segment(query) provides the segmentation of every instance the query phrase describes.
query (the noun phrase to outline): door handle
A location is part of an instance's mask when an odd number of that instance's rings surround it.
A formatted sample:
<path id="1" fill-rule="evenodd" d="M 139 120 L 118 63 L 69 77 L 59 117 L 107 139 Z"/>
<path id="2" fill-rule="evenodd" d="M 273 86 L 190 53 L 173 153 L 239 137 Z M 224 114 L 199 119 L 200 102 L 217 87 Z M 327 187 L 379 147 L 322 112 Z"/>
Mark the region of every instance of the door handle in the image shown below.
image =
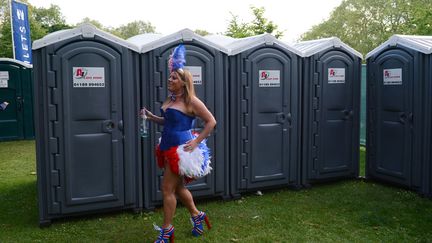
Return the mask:
<path id="1" fill-rule="evenodd" d="M 400 112 L 399 115 L 399 121 L 401 124 L 405 124 L 406 119 L 407 117 L 405 113 L 404 112 Z"/>
<path id="2" fill-rule="evenodd" d="M 284 123 L 286 120 L 286 115 L 283 113 L 278 113 L 277 116 L 277 122 L 280 123 Z"/>
<path id="3" fill-rule="evenodd" d="M 351 118 L 353 114 L 353 111 L 351 110 L 346 109 L 342 111 L 344 117 L 341 119 L 346 120 L 347 120 Z"/>
<path id="4" fill-rule="evenodd" d="M 113 121 L 111 120 L 106 120 L 102 122 L 102 131 L 106 133 L 112 133 L 112 132 L 115 127 L 115 125 Z"/>
<path id="5" fill-rule="evenodd" d="M 118 127 L 120 131 L 123 131 L 124 127 L 123 120 L 120 120 L 118 124 Z"/>
<path id="6" fill-rule="evenodd" d="M 286 119 L 288 122 L 288 126 L 291 126 L 292 121 L 292 117 L 291 113 L 289 113 L 286 115 Z"/>
<path id="7" fill-rule="evenodd" d="M 21 111 L 23 106 L 22 101 L 23 101 L 22 97 L 18 96 L 17 96 L 16 100 L 17 98 L 17 111 Z"/>

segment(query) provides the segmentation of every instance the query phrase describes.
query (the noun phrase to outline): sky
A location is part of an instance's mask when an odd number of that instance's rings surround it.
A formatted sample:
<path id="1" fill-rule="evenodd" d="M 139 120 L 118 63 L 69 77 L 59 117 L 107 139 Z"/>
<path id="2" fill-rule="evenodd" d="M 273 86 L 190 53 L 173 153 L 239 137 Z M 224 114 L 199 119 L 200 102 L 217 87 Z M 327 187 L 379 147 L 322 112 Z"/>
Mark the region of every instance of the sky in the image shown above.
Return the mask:
<path id="1" fill-rule="evenodd" d="M 249 22 L 254 18 L 250 6 L 265 8 L 264 17 L 278 25 L 278 30 L 284 31 L 283 41 L 294 42 L 305 32 L 309 30 L 312 26 L 320 23 L 328 18 L 332 10 L 340 4 L 343 0 L 218 0 L 214 1 L 198 0 L 185 0 L 181 1 L 165 0 L 122 0 L 118 1 L 94 0 L 29 0 L 30 4 L 36 7 L 48 7 L 52 4 L 58 5 L 68 24 L 76 24 L 86 17 L 99 21 L 103 26 L 118 27 L 133 21 L 140 20 L 151 23 L 155 27 L 157 32 L 163 34 L 170 34 L 185 28 L 193 30 L 200 29 L 215 34 L 219 34 L 225 32 L 232 17 L 231 13 L 237 16 L 240 22 Z"/>

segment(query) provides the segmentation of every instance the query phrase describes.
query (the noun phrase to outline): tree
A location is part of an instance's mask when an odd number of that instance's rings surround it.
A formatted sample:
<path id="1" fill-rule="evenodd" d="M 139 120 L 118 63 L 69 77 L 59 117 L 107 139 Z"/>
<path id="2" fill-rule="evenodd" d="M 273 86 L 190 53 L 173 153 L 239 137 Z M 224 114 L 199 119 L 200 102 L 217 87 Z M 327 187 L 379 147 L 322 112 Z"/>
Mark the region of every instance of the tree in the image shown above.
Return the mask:
<path id="1" fill-rule="evenodd" d="M 64 17 L 61 12 L 61 9 L 56 5 L 52 5 L 48 8 L 36 8 L 30 4 L 28 4 L 28 0 L 20 0 L 28 5 L 29 17 L 29 21 L 32 41 L 39 39 L 49 33 L 64 29 L 72 28 L 73 26 L 67 24 Z M 102 30 L 106 31 L 123 38 L 128 38 L 135 35 L 145 33 L 155 33 L 155 27 L 150 22 L 136 21 L 121 26 L 117 28 L 109 27 L 105 27 L 98 21 L 86 17 L 79 23 L 76 25 L 80 25 L 84 23 L 89 23 Z M 10 11 L 9 0 L 0 0 L 0 57 L 13 57 L 12 40 L 10 17 Z"/>
<path id="2" fill-rule="evenodd" d="M 4 19 L 5 12 L 9 10 L 8 4 L 8 0 L 0 0 L 0 28 L 2 27 Z"/>
<path id="3" fill-rule="evenodd" d="M 126 39 L 131 37 L 137 35 L 145 33 L 155 33 L 156 27 L 151 24 L 150 22 L 138 21 L 134 21 L 116 28 L 114 27 L 106 27 L 102 25 L 99 21 L 91 19 L 87 17 L 83 19 L 81 19 L 83 20 L 75 25 L 78 26 L 85 23 L 88 23 L 93 25 L 97 28 L 110 33 L 119 37 L 122 38 Z"/>
<path id="4" fill-rule="evenodd" d="M 255 35 L 267 33 L 270 33 L 277 32 L 274 34 L 276 38 L 279 38 L 283 36 L 283 32 L 277 30 L 278 26 L 271 21 L 267 20 L 264 16 L 265 9 L 263 7 L 259 8 L 253 7 L 252 5 L 251 10 L 252 10 L 255 17 L 250 27 L 251 27 L 252 31 Z"/>
<path id="5" fill-rule="evenodd" d="M 7 57 L 12 58 L 13 56 L 12 43 L 12 39 L 10 21 L 10 8 L 7 0 L 0 0 L 0 32 L 0 57 Z"/>
<path id="6" fill-rule="evenodd" d="M 264 16 L 265 11 L 264 7 L 258 8 L 251 6 L 250 8 L 255 18 L 251 23 L 244 23 L 240 22 L 237 16 L 232 13 L 231 12 L 232 18 L 230 21 L 225 35 L 230 36 L 236 38 L 241 38 L 256 35 L 267 33 L 274 34 L 276 38 L 281 38 L 283 35 L 283 31 L 278 31 L 278 26 L 271 21 L 267 20 Z"/>
<path id="7" fill-rule="evenodd" d="M 33 14 L 35 18 L 36 21 L 41 24 L 42 28 L 46 29 L 48 33 L 54 32 L 59 30 L 71 28 L 71 26 L 67 25 L 63 15 L 62 14 L 60 9 L 59 6 L 51 4 L 49 8 L 41 8 L 43 7 L 33 9 Z"/>
<path id="8" fill-rule="evenodd" d="M 202 36 L 210 35 L 211 33 L 205 30 L 198 29 L 197 28 L 194 32 L 199 35 Z"/>
<path id="9" fill-rule="evenodd" d="M 117 36 L 119 36 L 119 32 L 118 34 L 115 29 L 116 28 L 108 27 L 103 26 L 103 24 L 96 20 L 92 19 L 88 18 L 90 17 L 86 17 L 84 18 L 74 26 L 72 27 L 77 27 L 83 24 L 90 24 L 99 29 L 104 31 L 108 32 Z"/>
<path id="10" fill-rule="evenodd" d="M 232 13 L 229 13 L 232 15 L 232 19 L 231 19 L 227 30 L 225 33 L 225 35 L 230 36 L 236 38 L 242 38 L 254 35 L 250 29 L 247 23 L 243 23 L 239 22 L 238 17 Z"/>
<path id="11" fill-rule="evenodd" d="M 75 25 L 77 26 L 87 23 L 87 24 L 91 24 L 97 28 L 100 29 L 106 30 L 109 28 L 105 28 L 99 21 L 88 18 L 90 17 L 86 17 L 82 19 L 81 22 L 80 22 Z"/>
<path id="12" fill-rule="evenodd" d="M 0 0 L 0 57 L 7 57 L 12 58 L 13 56 L 12 38 L 10 18 L 10 8 L 8 0 Z M 50 32 L 50 28 L 57 23 L 54 21 L 46 22 L 47 26 L 45 27 L 43 26 L 44 22 L 39 22 L 42 20 L 40 14 L 39 17 L 41 19 L 37 19 L 39 13 L 46 11 L 42 8 L 36 9 L 30 4 L 25 0 L 21 1 L 28 4 L 29 20 L 30 30 L 32 42 L 33 41 L 41 38 Z M 60 10 L 55 4 L 50 6 L 55 10 L 50 12 L 55 12 L 57 9 L 59 14 Z"/>
<path id="13" fill-rule="evenodd" d="M 124 25 L 123 25 L 113 30 L 114 33 L 122 38 L 126 39 L 131 37 L 137 35 L 145 33 L 155 33 L 156 27 L 151 24 L 150 22 L 138 21 L 134 21 Z"/>
<path id="14" fill-rule="evenodd" d="M 312 29 L 301 36 L 301 40 L 308 40 L 335 36 L 340 38 L 341 40 L 360 52 L 364 55 L 385 41 L 394 34 L 427 35 L 432 35 L 432 14 L 430 10 L 432 7 L 432 1 L 428 0 L 377 0 L 373 1 L 363 0 L 344 0 L 331 14 L 329 19 L 318 25 L 312 27 Z"/>

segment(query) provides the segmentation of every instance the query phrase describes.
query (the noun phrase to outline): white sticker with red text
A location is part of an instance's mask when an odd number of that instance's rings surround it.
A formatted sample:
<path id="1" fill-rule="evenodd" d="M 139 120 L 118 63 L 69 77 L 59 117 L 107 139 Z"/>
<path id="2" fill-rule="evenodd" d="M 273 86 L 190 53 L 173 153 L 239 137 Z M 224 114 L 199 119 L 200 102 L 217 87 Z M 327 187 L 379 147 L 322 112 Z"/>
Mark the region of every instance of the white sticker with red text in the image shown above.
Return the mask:
<path id="1" fill-rule="evenodd" d="M 400 68 L 396 69 L 384 69 L 383 72 L 383 85 L 402 85 L 402 69 Z"/>
<path id="2" fill-rule="evenodd" d="M 328 68 L 328 83 L 331 84 L 341 84 L 345 83 L 345 68 Z"/>
<path id="3" fill-rule="evenodd" d="M 259 70 L 259 87 L 280 87 L 280 70 Z"/>
<path id="4" fill-rule="evenodd" d="M 73 87 L 76 88 L 101 88 L 105 87 L 105 77 L 104 68 L 102 67 L 73 67 Z"/>
<path id="5" fill-rule="evenodd" d="M 202 67 L 200 66 L 184 66 L 184 69 L 188 70 L 191 74 L 192 76 L 194 86 L 195 85 L 202 85 Z"/>
<path id="6" fill-rule="evenodd" d="M 9 72 L 7 71 L 0 71 L 0 88 L 8 88 Z"/>

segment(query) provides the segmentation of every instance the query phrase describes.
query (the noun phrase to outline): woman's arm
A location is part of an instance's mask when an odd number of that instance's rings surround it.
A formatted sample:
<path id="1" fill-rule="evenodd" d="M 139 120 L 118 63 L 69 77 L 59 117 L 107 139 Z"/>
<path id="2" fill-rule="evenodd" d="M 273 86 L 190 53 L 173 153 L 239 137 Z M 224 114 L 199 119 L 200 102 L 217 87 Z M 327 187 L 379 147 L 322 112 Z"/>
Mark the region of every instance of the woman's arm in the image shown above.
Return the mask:
<path id="1" fill-rule="evenodd" d="M 214 117 L 201 100 L 200 100 L 196 97 L 194 97 L 191 101 L 191 107 L 195 115 L 203 120 L 205 123 L 204 129 L 203 129 L 198 137 L 193 140 L 189 141 L 185 146 L 185 150 L 188 151 L 188 150 L 192 151 L 194 148 L 198 146 L 198 144 L 208 136 L 214 128 L 216 124 L 216 121 Z"/>
<path id="2" fill-rule="evenodd" d="M 144 108 L 144 109 L 141 110 L 141 115 L 144 111 L 146 115 L 148 120 L 152 121 L 158 124 L 163 125 L 164 123 L 164 119 L 165 118 L 161 117 L 155 115 L 151 112 Z"/>

